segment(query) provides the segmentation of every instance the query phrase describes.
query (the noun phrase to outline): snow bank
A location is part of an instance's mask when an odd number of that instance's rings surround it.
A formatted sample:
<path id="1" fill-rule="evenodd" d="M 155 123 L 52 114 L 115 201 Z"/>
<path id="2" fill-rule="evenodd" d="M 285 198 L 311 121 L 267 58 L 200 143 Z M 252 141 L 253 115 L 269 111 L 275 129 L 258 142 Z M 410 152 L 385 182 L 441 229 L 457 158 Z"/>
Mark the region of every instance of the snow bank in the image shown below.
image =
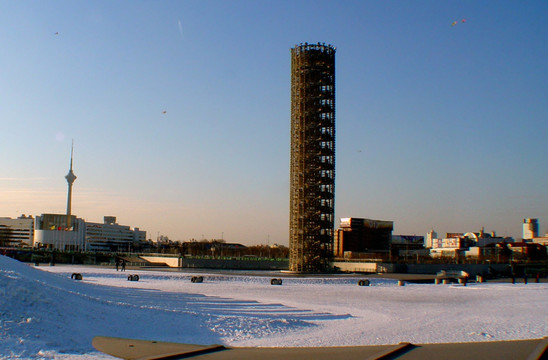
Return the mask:
<path id="1" fill-rule="evenodd" d="M 154 271 L 135 271 L 117 272 L 113 269 L 81 266 L 44 266 L 37 269 L 0 255 L 0 358 L 74 358 L 77 353 L 80 359 L 111 359 L 93 352 L 90 340 L 97 335 L 203 344 L 218 343 L 233 346 L 325 346 L 391 344 L 406 341 L 418 343 L 504 340 L 548 337 L 548 311 L 545 306 L 548 299 L 548 284 L 471 284 L 465 287 L 457 285 L 408 285 L 400 288 L 395 280 L 371 279 L 371 287 L 357 286 L 357 278 L 332 276 L 318 277 L 283 277 L 283 286 L 270 286 L 271 276 L 252 276 L 233 274 Z M 190 283 L 191 275 L 204 276 L 204 283 Z M 70 280 L 70 274 L 81 273 L 85 279 L 81 281 Z M 139 274 L 140 281 L 126 281 L 129 274 Z"/>
<path id="2" fill-rule="evenodd" d="M 153 304 L 136 304 L 131 298 L 144 299 L 137 290 L 129 292 L 124 289 L 110 289 L 71 280 L 69 276 L 62 276 L 46 273 L 4 257 L 0 257 L 0 335 L 0 357 L 43 357 L 44 351 L 53 350 L 62 353 L 84 353 L 92 351 L 91 340 L 95 335 L 103 334 L 109 336 L 137 337 L 157 335 L 165 325 L 177 320 L 178 326 L 170 326 L 166 339 L 174 340 L 184 336 L 199 342 L 203 338 L 212 341 L 218 340 L 204 327 L 199 315 L 186 313 L 182 316 L 174 311 L 162 311 L 154 308 Z"/>
<path id="3" fill-rule="evenodd" d="M 261 304 L 255 301 L 237 301 L 229 299 L 182 292 L 164 292 L 147 289 L 99 286 L 83 268 L 50 267 L 38 268 L 52 271 L 63 270 L 57 274 L 45 272 L 0 255 L 0 358 L 29 357 L 43 357 L 50 349 L 60 353 L 92 353 L 91 339 L 98 335 L 205 344 L 237 342 L 246 339 L 258 339 L 266 336 L 300 328 L 314 326 L 309 320 L 320 320 L 327 317 L 323 314 L 289 308 L 280 304 Z M 127 283 L 138 284 L 137 282 L 127 282 L 127 275 L 110 270 L 110 277 L 105 277 L 104 272 L 97 279 L 123 280 Z M 84 281 L 78 281 L 70 279 L 72 272 L 83 273 Z"/>

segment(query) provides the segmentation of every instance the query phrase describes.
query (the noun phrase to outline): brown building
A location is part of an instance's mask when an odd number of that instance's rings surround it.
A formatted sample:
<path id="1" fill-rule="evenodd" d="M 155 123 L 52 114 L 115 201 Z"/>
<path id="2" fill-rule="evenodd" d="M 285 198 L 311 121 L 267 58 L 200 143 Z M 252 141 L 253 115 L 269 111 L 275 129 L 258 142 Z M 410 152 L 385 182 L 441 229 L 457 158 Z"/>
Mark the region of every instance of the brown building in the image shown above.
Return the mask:
<path id="1" fill-rule="evenodd" d="M 336 232 L 335 236 L 334 253 L 334 257 L 345 257 L 345 253 L 350 256 L 356 253 L 388 253 L 389 251 L 393 228 L 393 221 L 386 221 L 357 218 L 341 218 L 340 228 Z"/>
<path id="2" fill-rule="evenodd" d="M 507 246 L 511 251 L 514 259 L 519 259 L 544 260 L 547 258 L 547 247 L 537 243 L 523 242 L 518 242 L 516 243 L 508 243 Z"/>

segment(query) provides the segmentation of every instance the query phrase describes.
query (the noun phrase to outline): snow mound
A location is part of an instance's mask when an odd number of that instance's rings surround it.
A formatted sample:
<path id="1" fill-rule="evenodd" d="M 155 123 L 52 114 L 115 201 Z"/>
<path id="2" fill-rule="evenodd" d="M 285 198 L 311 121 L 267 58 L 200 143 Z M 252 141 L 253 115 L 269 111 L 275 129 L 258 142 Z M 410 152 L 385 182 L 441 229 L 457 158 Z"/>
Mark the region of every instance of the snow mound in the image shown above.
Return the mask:
<path id="1" fill-rule="evenodd" d="M 118 272 L 111 268 L 75 265 L 44 266 L 37 268 L 0 256 L 0 359 L 17 359 L 100 360 L 112 358 L 93 351 L 91 339 L 96 335 L 198 344 L 223 344 L 231 346 L 328 346 L 394 344 L 401 342 L 432 343 L 529 339 L 548 336 L 548 284 L 502 284 L 492 283 L 459 285 L 408 284 L 402 287 L 393 280 L 373 278 L 369 287 L 357 286 L 357 278 L 340 276 L 283 277 L 283 286 L 270 286 L 270 278 L 277 274 L 225 274 L 218 272 L 200 272 L 204 283 L 191 283 L 193 272 L 181 271 L 132 270 L 127 272 Z M 70 280 L 72 273 L 82 273 L 83 281 Z M 140 281 L 127 281 L 129 274 L 139 274 Z"/>
<path id="2" fill-rule="evenodd" d="M 85 281 L 89 274 L 83 273 L 84 281 L 71 280 L 70 272 L 57 274 L 39 270 L 4 256 L 0 257 L 0 358 L 42 358 L 49 352 L 80 354 L 94 352 L 90 342 L 96 335 L 202 344 L 229 343 L 283 334 L 292 331 L 317 326 L 310 321 L 346 318 L 320 312 L 297 309 L 279 304 L 264 304 L 253 300 L 244 301 L 198 294 L 98 285 Z"/>

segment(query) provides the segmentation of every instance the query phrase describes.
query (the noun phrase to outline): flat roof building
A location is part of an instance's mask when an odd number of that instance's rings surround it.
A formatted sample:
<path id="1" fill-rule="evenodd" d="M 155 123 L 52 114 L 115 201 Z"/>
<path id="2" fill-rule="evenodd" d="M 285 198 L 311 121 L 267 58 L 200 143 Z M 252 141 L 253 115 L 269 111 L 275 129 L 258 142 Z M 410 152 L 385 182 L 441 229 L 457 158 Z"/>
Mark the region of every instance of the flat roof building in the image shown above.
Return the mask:
<path id="1" fill-rule="evenodd" d="M 132 229 L 128 226 L 120 225 L 116 223 L 116 217 L 110 216 L 104 216 L 104 223 L 97 223 L 89 222 L 72 215 L 70 220 L 71 228 L 66 228 L 67 218 L 66 214 L 43 214 L 35 218 L 34 246 L 40 248 L 46 248 L 65 251 L 115 251 L 126 252 L 131 250 L 133 246 L 138 243 L 146 241 L 146 231 L 142 231 L 137 228 Z"/>
<path id="2" fill-rule="evenodd" d="M 352 257 L 352 253 L 388 253 L 390 249 L 390 244 L 392 236 L 393 226 L 393 221 L 374 220 L 361 218 L 341 218 L 340 227 L 336 232 L 334 248 L 334 256 L 339 258 L 346 257 Z"/>
<path id="3" fill-rule="evenodd" d="M 66 214 L 43 214 L 35 217 L 35 229 L 33 246 L 39 248 L 46 248 L 65 251 L 81 251 L 85 250 L 84 236 L 85 232 L 85 224 L 84 220 L 71 215 L 69 220 Z M 70 228 L 66 226 L 70 224 Z"/>
<path id="4" fill-rule="evenodd" d="M 24 214 L 16 219 L 5 217 L 0 218 L 0 246 L 33 246 L 34 230 L 34 220 L 32 216 L 27 217 Z"/>
<path id="5" fill-rule="evenodd" d="M 137 244 L 146 240 L 146 231 L 142 231 L 138 228 L 132 229 L 128 226 L 120 225 L 116 223 L 116 217 L 110 216 L 104 216 L 104 223 L 99 223 L 85 222 L 85 245 L 87 251 L 99 251 L 130 252 L 132 247 Z"/>
<path id="6" fill-rule="evenodd" d="M 532 218 L 526 218 L 524 219 L 523 220 L 523 239 L 532 239 L 538 237 L 539 237 L 539 226 L 538 219 Z"/>

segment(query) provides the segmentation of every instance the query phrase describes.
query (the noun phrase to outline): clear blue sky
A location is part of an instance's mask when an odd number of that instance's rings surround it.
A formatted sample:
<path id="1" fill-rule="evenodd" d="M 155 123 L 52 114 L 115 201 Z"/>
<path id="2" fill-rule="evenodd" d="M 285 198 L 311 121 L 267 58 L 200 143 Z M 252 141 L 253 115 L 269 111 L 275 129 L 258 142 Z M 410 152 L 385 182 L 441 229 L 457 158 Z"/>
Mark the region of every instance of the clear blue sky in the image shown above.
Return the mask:
<path id="1" fill-rule="evenodd" d="M 22 213 L 66 212 L 66 175 L 68 171 L 71 139 L 75 141 L 73 213 L 90 221 L 101 222 L 103 215 L 116 215 L 119 223 L 146 230 L 153 239 L 160 233 L 174 240 L 217 238 L 244 243 L 288 243 L 290 94 L 290 48 L 302 42 L 324 42 L 336 46 L 336 122 L 337 138 L 336 217 L 361 217 L 395 221 L 395 234 L 424 234 L 432 227 L 440 233 L 493 230 L 502 235 L 520 237 L 523 217 L 539 218 L 542 233 L 548 229 L 548 1 L 540 1 L 216 1 L 131 1 L 0 1 L 0 148 L 2 155 L 0 182 L 0 216 L 16 217 Z"/>

